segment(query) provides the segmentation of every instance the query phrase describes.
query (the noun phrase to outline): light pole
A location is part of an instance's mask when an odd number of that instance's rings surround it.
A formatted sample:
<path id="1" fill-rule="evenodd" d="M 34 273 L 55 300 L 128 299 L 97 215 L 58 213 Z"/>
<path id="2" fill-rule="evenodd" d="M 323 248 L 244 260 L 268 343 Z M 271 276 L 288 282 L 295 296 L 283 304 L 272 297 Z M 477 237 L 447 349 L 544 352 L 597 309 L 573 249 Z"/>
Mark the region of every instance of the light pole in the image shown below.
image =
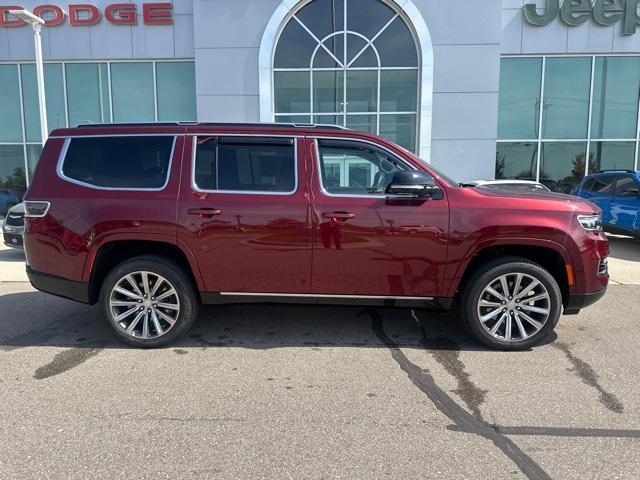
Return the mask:
<path id="1" fill-rule="evenodd" d="M 42 18 L 25 9 L 19 10 L 9 10 L 8 13 L 20 19 L 29 24 L 33 27 L 34 33 L 35 53 L 38 95 L 39 106 L 42 144 L 44 145 L 48 137 L 48 130 L 44 78 L 41 37 L 40 32 L 45 22 Z"/>

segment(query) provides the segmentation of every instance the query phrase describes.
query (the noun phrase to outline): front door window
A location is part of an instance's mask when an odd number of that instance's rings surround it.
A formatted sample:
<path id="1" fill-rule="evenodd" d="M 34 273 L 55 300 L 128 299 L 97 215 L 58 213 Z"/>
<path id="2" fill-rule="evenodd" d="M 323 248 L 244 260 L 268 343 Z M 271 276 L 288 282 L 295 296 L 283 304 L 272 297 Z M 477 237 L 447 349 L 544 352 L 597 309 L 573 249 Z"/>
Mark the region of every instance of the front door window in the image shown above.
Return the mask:
<path id="1" fill-rule="evenodd" d="M 319 140 L 318 146 L 323 189 L 329 194 L 364 195 L 382 195 L 396 172 L 409 169 L 409 167 L 382 150 L 372 146 L 370 147 L 360 143 L 335 140 Z"/>

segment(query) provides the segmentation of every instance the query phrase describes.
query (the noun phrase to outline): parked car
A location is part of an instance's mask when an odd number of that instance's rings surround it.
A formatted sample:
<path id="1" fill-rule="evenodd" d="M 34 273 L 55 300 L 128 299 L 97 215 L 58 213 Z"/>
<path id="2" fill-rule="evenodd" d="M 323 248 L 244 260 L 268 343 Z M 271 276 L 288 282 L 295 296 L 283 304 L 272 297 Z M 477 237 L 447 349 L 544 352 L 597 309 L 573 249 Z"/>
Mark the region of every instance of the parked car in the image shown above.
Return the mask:
<path id="1" fill-rule="evenodd" d="M 9 209 L 19 203 L 18 198 L 12 193 L 8 190 L 4 189 L 0 191 L 0 216 L 5 216 Z"/>
<path id="2" fill-rule="evenodd" d="M 21 203 L 10 208 L 4 220 L 2 227 L 4 242 L 6 246 L 23 249 L 24 216 L 24 204 Z"/>
<path id="3" fill-rule="evenodd" d="M 585 177 L 575 190 L 574 195 L 587 199 L 600 207 L 603 212 L 603 228 L 607 232 L 632 236 L 640 239 L 640 172 L 629 170 L 604 170 Z"/>
<path id="4" fill-rule="evenodd" d="M 469 182 L 464 182 L 468 185 L 473 186 L 478 186 L 488 188 L 506 189 L 519 191 L 542 192 L 550 192 L 551 190 L 541 183 L 527 180 L 505 179 L 498 180 L 477 180 Z"/>
<path id="5" fill-rule="evenodd" d="M 201 304 L 252 302 L 340 303 L 449 309 L 456 304 L 466 325 L 480 342 L 499 349 L 522 349 L 541 343 L 555 327 L 562 312 L 572 314 L 603 297 L 608 283 L 608 242 L 600 228 L 600 210 L 590 202 L 565 195 L 465 188 L 406 150 L 378 136 L 346 129 L 306 125 L 176 124 L 94 125 L 53 131 L 47 141 L 25 200 L 26 231 L 24 236 L 29 280 L 37 289 L 90 304 L 100 303 L 105 317 L 120 340 L 141 347 L 155 347 L 173 342 L 192 326 Z"/>

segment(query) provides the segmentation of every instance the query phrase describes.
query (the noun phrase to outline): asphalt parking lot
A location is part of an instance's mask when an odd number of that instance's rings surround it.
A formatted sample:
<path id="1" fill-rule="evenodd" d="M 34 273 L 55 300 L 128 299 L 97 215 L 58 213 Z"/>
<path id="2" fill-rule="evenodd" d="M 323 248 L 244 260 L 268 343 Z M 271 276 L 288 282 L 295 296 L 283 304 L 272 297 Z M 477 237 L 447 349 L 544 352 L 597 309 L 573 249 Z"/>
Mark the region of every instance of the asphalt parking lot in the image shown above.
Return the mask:
<path id="1" fill-rule="evenodd" d="M 171 348 L 142 352 L 115 342 L 96 309 L 36 292 L 21 279 L 21 252 L 0 249 L 0 478 L 208 478 L 347 478 L 559 478 L 637 479 L 640 468 L 640 369 L 637 362 L 640 337 L 640 244 L 624 238 L 612 238 L 612 285 L 602 302 L 576 316 L 563 317 L 551 342 L 530 351 L 515 353 L 488 351 L 471 341 L 457 323 L 444 316 L 409 309 L 244 305 L 205 308 L 190 336 Z"/>

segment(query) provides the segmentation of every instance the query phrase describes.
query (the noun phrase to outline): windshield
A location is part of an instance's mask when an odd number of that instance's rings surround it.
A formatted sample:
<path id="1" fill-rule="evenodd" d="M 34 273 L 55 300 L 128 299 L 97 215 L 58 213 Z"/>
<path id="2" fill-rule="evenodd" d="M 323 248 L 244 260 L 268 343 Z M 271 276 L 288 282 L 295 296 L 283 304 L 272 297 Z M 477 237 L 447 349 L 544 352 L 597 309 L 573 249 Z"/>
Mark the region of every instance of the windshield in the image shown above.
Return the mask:
<path id="1" fill-rule="evenodd" d="M 439 177 L 444 180 L 452 186 L 458 186 L 460 182 L 454 179 L 437 168 L 430 163 L 424 160 L 408 150 L 404 149 L 412 158 L 428 165 L 430 170 L 434 173 Z"/>

